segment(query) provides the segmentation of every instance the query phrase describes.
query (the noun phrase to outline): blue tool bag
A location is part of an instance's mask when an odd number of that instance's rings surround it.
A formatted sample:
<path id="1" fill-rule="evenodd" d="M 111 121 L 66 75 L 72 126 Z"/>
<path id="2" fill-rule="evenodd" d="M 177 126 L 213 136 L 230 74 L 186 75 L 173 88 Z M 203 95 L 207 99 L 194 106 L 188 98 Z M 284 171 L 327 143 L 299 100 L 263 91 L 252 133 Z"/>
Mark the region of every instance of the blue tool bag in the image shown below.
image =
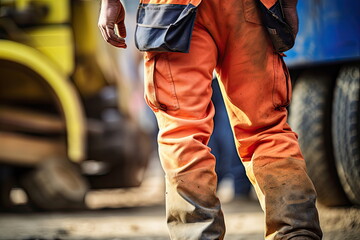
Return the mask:
<path id="1" fill-rule="evenodd" d="M 138 10 L 137 21 L 137 25 L 135 35 L 135 43 L 137 48 L 141 51 L 175 52 L 181 52 L 185 53 L 189 52 L 191 38 L 196 16 L 197 7 L 201 1 L 196 1 L 195 6 L 190 0 L 188 5 L 174 4 L 148 4 L 140 3 Z"/>

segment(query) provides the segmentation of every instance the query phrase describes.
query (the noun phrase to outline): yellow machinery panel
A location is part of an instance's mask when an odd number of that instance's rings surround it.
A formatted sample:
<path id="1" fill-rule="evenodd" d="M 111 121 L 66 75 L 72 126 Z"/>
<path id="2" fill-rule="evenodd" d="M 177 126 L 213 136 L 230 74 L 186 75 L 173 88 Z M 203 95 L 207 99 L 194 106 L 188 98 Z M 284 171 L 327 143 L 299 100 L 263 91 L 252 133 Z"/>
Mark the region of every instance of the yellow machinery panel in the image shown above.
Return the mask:
<path id="1" fill-rule="evenodd" d="M 53 60 L 63 73 L 64 73 L 70 76 L 74 69 L 74 52 L 73 35 L 71 30 L 69 26 L 65 25 L 50 25 L 27 30 L 28 35 L 31 40 L 30 44 L 52 60 Z"/>
<path id="2" fill-rule="evenodd" d="M 70 14 L 69 10 L 70 4 L 70 0 L 15 0 L 9 1 L 9 0 L 6 2 L 15 2 L 16 6 L 18 10 L 26 9 L 30 4 L 44 6 L 47 8 L 48 12 L 47 16 L 40 22 L 44 24 L 49 24 L 66 23 L 70 21 Z"/>
<path id="3" fill-rule="evenodd" d="M 0 40 L 0 59 L 4 61 L 14 62 L 29 69 L 34 72 L 47 82 L 57 97 L 64 115 L 67 128 L 68 156 L 70 160 L 77 162 L 85 159 L 85 151 L 86 123 L 83 110 L 80 99 L 76 90 L 69 80 L 66 75 L 61 72 L 52 61 L 49 61 L 49 58 L 45 56 L 33 48 L 22 44 L 6 40 Z"/>

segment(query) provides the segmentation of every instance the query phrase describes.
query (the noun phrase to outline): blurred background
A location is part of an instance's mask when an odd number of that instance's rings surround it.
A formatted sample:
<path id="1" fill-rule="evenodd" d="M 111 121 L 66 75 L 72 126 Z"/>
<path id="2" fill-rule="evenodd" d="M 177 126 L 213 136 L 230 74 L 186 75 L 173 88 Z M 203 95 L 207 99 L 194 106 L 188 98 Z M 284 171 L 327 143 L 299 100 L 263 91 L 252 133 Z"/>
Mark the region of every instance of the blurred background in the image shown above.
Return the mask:
<path id="1" fill-rule="evenodd" d="M 110 46 L 103 40 L 97 27 L 100 0 L 0 0 L 0 239 L 168 239 L 165 220 L 163 175 L 158 158 L 156 142 L 157 126 L 153 115 L 143 100 L 143 69 L 142 54 L 135 48 L 133 40 L 138 0 L 125 0 L 128 50 L 121 50 Z M 360 2 L 348 0 L 304 0 L 299 2 L 300 29 L 296 44 L 285 58 L 292 79 L 293 95 L 289 119 L 290 124 L 298 134 L 310 175 L 318 192 L 320 215 L 326 239 L 360 239 L 360 82 Z M 220 92 L 214 79 L 214 102 L 216 106 L 215 129 L 210 145 L 218 161 L 219 195 L 223 203 L 228 229 L 227 239 L 263 239 L 263 215 L 236 154 L 233 141 L 221 141 L 225 138 L 232 140 Z"/>

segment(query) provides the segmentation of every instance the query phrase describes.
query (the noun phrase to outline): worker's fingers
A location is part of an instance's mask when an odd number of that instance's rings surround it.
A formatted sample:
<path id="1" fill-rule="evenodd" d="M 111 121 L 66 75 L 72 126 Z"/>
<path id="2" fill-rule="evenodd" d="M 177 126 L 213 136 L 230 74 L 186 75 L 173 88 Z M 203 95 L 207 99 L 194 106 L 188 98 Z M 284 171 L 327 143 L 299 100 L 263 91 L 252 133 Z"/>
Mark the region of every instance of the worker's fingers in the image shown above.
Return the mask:
<path id="1" fill-rule="evenodd" d="M 101 33 L 105 41 L 116 47 L 126 48 L 125 38 L 126 36 L 126 31 L 124 23 L 125 15 L 125 11 L 120 0 L 105 0 L 102 1 L 100 13 L 98 23 Z M 119 35 L 116 34 L 115 30 L 115 26 L 118 27 Z M 120 26 L 117 25 L 120 23 Z"/>
<path id="2" fill-rule="evenodd" d="M 107 38 L 107 35 L 104 29 L 99 25 L 100 32 L 104 40 L 108 39 Z"/>
<path id="3" fill-rule="evenodd" d="M 123 42 L 114 41 L 111 39 L 110 38 L 107 42 L 112 45 L 119 48 L 127 48 L 127 46 L 124 40 Z"/>
<path id="4" fill-rule="evenodd" d="M 109 36 L 109 39 L 115 42 L 124 43 L 125 43 L 125 39 L 118 36 L 115 32 L 114 28 L 110 27 L 108 27 L 104 30 L 106 30 L 107 36 Z"/>
<path id="5" fill-rule="evenodd" d="M 123 20 L 122 22 L 121 22 L 116 25 L 120 36 L 123 38 L 126 38 L 127 35 L 126 28 Z"/>
<path id="6" fill-rule="evenodd" d="M 99 25 L 100 31 L 105 41 L 112 45 L 116 47 L 125 48 L 127 47 L 125 41 L 125 39 L 120 37 L 117 35 L 116 34 L 114 30 L 113 25 Z"/>

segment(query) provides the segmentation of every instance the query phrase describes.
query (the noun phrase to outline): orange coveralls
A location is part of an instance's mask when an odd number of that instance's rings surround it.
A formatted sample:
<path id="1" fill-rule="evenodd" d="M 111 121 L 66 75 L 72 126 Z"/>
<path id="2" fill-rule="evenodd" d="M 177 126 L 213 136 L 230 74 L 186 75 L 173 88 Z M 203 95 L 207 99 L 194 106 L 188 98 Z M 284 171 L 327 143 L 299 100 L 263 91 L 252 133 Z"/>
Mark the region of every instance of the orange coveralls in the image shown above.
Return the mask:
<path id="1" fill-rule="evenodd" d="M 225 231 L 224 219 L 219 200 L 216 195 L 215 159 L 207 146 L 213 127 L 214 106 L 211 101 L 212 90 L 211 83 L 214 69 L 216 70 L 233 131 L 238 152 L 246 169 L 249 178 L 254 186 L 265 215 L 266 226 L 265 239 L 321 239 L 322 234 L 319 226 L 318 215 L 315 205 L 316 195 L 314 188 L 306 172 L 305 162 L 298 145 L 297 136 L 291 129 L 287 122 L 287 109 L 291 95 L 291 83 L 287 69 L 281 56 L 275 52 L 265 29 L 261 24 L 260 17 L 254 0 L 204 0 L 199 5 L 191 42 L 189 53 L 159 52 L 145 52 L 145 99 L 156 115 L 159 127 L 158 143 L 161 162 L 166 175 L 166 195 L 167 221 L 171 238 L 180 240 L 195 239 L 223 239 Z M 143 2 L 161 4 L 187 4 L 189 0 L 148 0 Z"/>

